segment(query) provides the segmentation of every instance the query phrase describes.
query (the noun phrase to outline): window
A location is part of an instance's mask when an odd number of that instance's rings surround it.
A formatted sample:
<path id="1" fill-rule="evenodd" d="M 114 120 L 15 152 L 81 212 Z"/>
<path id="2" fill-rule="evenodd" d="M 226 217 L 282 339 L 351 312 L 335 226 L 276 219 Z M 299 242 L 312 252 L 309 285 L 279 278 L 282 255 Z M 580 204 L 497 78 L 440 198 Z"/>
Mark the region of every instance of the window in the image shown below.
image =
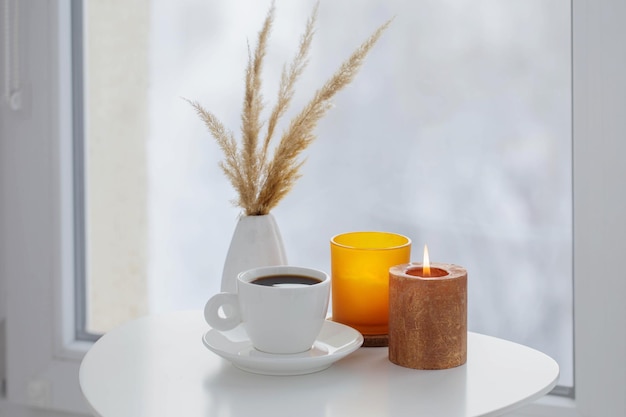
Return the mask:
<path id="1" fill-rule="evenodd" d="M 68 309 L 68 277 L 72 277 L 71 264 L 71 205 L 67 204 L 69 193 L 62 178 L 67 179 L 67 154 L 69 109 L 67 97 L 63 93 L 69 91 L 68 27 L 69 1 L 24 3 L 18 20 L 29 36 L 23 37 L 19 55 L 23 66 L 21 90 L 25 93 L 22 109 L 11 110 L 4 99 L 0 106 L 0 288 L 6 291 L 6 311 L 0 311 L 0 321 L 5 321 L 7 336 L 7 400 L 0 400 L 0 412 L 21 404 L 87 413 L 80 397 L 76 376 L 81 353 L 67 329 L 72 314 Z M 574 108 L 574 259 L 576 331 L 576 400 L 546 401 L 515 414 L 540 416 L 557 415 L 624 415 L 626 410 L 620 390 L 626 383 L 626 373 L 624 328 L 626 285 L 613 266 L 623 251 L 624 224 L 621 220 L 626 204 L 622 191 L 626 168 L 619 159 L 624 153 L 625 120 L 615 113 L 624 106 L 624 90 L 626 81 L 616 69 L 626 66 L 625 58 L 614 45 L 615 40 L 624 38 L 626 11 L 614 2 L 600 3 L 573 2 Z"/>
<path id="2" fill-rule="evenodd" d="M 307 150 L 303 177 L 274 212 L 284 238 L 290 262 L 329 270 L 329 238 L 338 233 L 355 230 L 384 230 L 405 234 L 413 240 L 413 259 L 419 259 L 423 245 L 428 243 L 435 260 L 461 264 L 469 269 L 469 329 L 533 346 L 557 358 L 562 367 L 561 386 L 573 387 L 571 153 L 570 4 L 566 1 L 440 3 L 372 0 L 355 9 L 350 1 L 322 4 L 310 64 L 297 87 L 292 109 L 298 110 L 360 42 L 389 16 L 397 17 L 370 54 L 353 83 L 335 99 L 336 106 L 317 127 L 318 140 Z M 229 202 L 235 195 L 219 170 L 220 151 L 184 97 L 199 101 L 238 133 L 247 38 L 253 45 L 268 4 L 248 0 L 221 4 L 151 0 L 128 5 L 121 1 L 85 3 L 85 142 L 87 170 L 87 330 L 97 334 L 136 314 L 200 307 L 219 289 L 221 270 L 238 212 Z M 278 4 L 264 71 L 266 107 L 271 108 L 283 63 L 291 60 L 312 5 Z M 344 30 L 343 18 L 348 13 L 355 17 L 349 32 Z"/>

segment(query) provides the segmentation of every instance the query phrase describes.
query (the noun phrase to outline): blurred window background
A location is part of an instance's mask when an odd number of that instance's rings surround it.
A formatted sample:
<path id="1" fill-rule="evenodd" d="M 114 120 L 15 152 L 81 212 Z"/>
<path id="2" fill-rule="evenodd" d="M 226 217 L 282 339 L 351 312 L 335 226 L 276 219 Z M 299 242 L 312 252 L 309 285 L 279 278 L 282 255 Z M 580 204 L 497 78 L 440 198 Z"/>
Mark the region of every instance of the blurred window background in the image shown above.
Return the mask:
<path id="1" fill-rule="evenodd" d="M 571 2 L 538 0 L 433 2 L 421 0 L 371 0 L 358 2 L 342 0 L 321 3 L 309 65 L 297 86 L 292 106 L 279 131 L 369 34 L 391 16 L 396 19 L 371 52 L 354 81 L 335 98 L 334 107 L 317 127 L 317 139 L 306 151 L 302 178 L 273 212 L 281 231 L 290 263 L 330 270 L 329 238 L 337 233 L 360 230 L 381 230 L 405 234 L 413 240 L 413 261 L 421 260 L 423 244 L 429 244 L 431 261 L 454 263 L 466 267 L 469 274 L 469 329 L 529 345 L 554 357 L 561 366 L 560 386 L 573 387 L 571 68 Z M 218 166 L 223 154 L 185 98 L 199 101 L 239 137 L 245 66 L 270 3 L 251 0 L 222 1 L 111 0 L 84 2 L 84 71 L 86 254 L 86 332 L 100 334 L 128 319 L 152 312 L 202 308 L 207 298 L 219 291 L 223 262 L 240 211 L 229 203 L 236 195 Z M 265 107 L 273 106 L 283 64 L 291 60 L 315 2 L 279 1 L 263 74 Z"/>

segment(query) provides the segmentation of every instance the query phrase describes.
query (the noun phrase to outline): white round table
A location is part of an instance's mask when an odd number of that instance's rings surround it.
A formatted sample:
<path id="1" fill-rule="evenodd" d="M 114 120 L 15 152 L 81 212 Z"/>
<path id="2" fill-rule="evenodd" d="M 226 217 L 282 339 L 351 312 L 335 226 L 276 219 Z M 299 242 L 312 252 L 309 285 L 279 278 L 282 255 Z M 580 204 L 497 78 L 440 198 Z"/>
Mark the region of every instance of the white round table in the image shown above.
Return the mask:
<path id="1" fill-rule="evenodd" d="M 272 376 L 253 374 L 240 370 L 205 347 L 200 339 L 209 328 L 200 310 L 146 317 L 129 322 L 103 336 L 84 357 L 80 370 L 80 387 L 94 415 L 103 417 L 180 416 L 276 417 L 387 416 L 469 417 L 501 415 L 548 393 L 556 384 L 560 372 L 557 363 L 545 354 L 522 345 L 492 337 L 473 333 L 468 333 L 468 360 L 465 365 L 448 370 L 426 371 L 403 368 L 388 361 L 387 348 L 361 348 L 321 372 L 296 376 Z"/>

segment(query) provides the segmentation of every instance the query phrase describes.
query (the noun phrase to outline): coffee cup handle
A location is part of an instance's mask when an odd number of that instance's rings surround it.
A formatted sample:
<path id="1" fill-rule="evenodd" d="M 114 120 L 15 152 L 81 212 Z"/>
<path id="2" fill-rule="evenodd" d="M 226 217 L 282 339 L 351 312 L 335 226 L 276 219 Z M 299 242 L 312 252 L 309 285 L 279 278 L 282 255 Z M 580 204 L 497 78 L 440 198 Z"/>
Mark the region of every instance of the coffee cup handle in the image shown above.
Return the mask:
<path id="1" fill-rule="evenodd" d="M 213 328 L 220 331 L 226 331 L 234 328 L 241 323 L 241 317 L 238 297 L 236 294 L 228 293 L 219 293 L 210 298 L 205 305 L 204 316 L 207 323 Z"/>

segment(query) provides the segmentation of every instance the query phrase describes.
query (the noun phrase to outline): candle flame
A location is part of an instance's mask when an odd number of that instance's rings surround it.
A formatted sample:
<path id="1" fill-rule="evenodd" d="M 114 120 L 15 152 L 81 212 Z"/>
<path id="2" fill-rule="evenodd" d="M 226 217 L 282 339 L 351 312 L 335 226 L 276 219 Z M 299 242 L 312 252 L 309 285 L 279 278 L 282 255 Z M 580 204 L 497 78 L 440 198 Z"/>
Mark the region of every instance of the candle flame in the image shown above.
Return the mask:
<path id="1" fill-rule="evenodd" d="M 429 254 L 427 245 L 424 246 L 423 263 L 423 270 L 424 276 L 428 277 L 431 275 L 431 271 L 429 258 Z"/>

